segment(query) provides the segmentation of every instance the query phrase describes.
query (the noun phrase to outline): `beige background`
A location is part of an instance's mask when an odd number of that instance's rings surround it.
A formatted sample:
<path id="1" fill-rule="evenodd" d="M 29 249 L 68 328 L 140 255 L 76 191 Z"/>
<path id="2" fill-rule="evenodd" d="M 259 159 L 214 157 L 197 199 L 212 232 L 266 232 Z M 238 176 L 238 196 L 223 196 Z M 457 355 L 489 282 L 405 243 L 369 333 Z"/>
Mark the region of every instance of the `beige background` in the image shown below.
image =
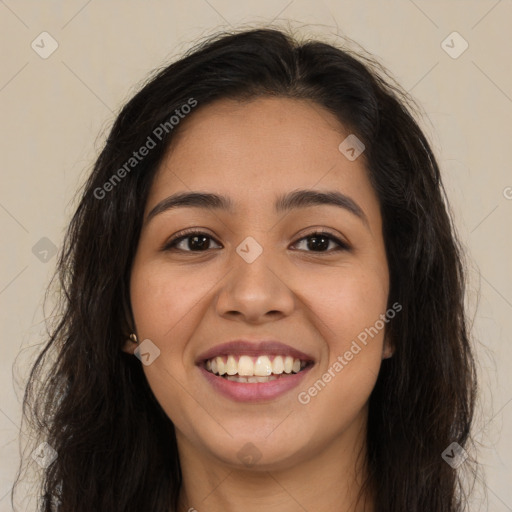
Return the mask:
<path id="1" fill-rule="evenodd" d="M 260 0 L 123 1 L 77 0 L 63 2 L 0 0 L 0 33 L 3 60 L 0 72 L 1 150 L 0 226 L 1 230 L 0 308 L 3 357 L 0 364 L 0 511 L 11 511 L 9 491 L 17 467 L 21 388 L 33 350 L 44 337 L 43 294 L 57 259 L 49 253 L 46 263 L 32 249 L 44 236 L 58 247 L 71 214 L 73 195 L 89 170 L 117 111 L 151 70 L 175 58 L 199 38 L 231 26 L 289 22 L 313 34 L 335 38 L 337 34 L 348 36 L 374 54 L 425 109 L 423 124 L 439 159 L 460 235 L 468 251 L 470 269 L 468 299 L 474 331 L 482 387 L 475 434 L 481 448 L 482 470 L 486 472 L 488 508 L 494 512 L 512 511 L 512 440 L 509 434 L 512 427 L 512 345 L 509 340 L 512 327 L 512 241 L 510 225 L 512 214 L 512 168 L 510 161 L 512 114 L 512 0 L 429 1 L 425 0 L 366 1 L 356 0 Z M 440 44 L 456 30 L 470 45 L 457 59 L 450 57 Z M 45 30 L 59 43 L 56 51 L 44 60 L 30 45 Z M 461 40 L 454 39 L 452 52 L 461 48 Z M 476 499 L 473 510 L 481 509 Z"/>

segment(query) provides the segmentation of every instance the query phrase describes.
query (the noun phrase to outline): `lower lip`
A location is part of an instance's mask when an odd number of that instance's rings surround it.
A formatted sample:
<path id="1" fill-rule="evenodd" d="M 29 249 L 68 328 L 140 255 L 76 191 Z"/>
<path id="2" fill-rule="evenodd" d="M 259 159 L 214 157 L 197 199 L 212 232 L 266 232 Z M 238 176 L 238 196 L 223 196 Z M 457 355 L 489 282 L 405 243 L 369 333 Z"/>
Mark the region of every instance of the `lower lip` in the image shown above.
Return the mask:
<path id="1" fill-rule="evenodd" d="M 288 376 L 279 378 L 271 381 L 258 383 L 243 383 L 231 381 L 225 378 L 217 376 L 202 367 L 198 367 L 202 373 L 215 390 L 234 401 L 245 402 L 270 401 L 284 394 L 297 386 L 313 366 L 309 366 L 296 374 L 287 374 Z"/>

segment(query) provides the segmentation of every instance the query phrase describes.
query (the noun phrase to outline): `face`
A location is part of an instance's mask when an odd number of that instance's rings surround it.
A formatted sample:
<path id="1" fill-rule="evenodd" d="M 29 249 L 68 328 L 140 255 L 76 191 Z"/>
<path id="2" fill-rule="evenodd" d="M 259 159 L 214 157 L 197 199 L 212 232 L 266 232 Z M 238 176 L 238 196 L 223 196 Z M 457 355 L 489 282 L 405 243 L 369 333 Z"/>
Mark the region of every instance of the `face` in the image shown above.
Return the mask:
<path id="1" fill-rule="evenodd" d="M 196 111 L 180 126 L 181 130 L 157 172 L 145 208 L 143 225 L 131 276 L 130 291 L 137 336 L 142 344 L 143 368 L 154 395 L 176 427 L 180 455 L 195 453 L 206 459 L 239 466 L 250 463 L 261 469 L 284 468 L 307 460 L 327 449 L 346 446 L 363 435 L 368 399 L 376 380 L 382 359 L 390 354 L 384 335 L 389 279 L 378 200 L 365 171 L 364 154 L 351 160 L 337 147 L 349 135 L 330 112 L 307 100 L 259 98 L 249 102 L 222 100 Z M 221 195 L 224 200 L 189 199 L 176 203 L 170 199 L 173 195 L 194 193 Z M 133 353 L 135 346 L 130 343 L 124 349 Z"/>

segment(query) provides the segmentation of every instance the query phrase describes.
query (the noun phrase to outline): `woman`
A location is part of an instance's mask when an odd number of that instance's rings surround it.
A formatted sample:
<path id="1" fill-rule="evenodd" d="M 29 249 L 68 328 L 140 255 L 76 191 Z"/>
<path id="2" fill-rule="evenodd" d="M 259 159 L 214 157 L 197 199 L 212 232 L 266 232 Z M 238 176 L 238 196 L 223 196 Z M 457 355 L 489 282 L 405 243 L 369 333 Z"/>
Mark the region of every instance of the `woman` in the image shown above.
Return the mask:
<path id="1" fill-rule="evenodd" d="M 476 382 L 464 310 L 464 271 L 462 255 L 447 209 L 439 168 L 428 142 L 409 111 L 407 96 L 383 77 L 371 60 L 318 41 L 301 43 L 278 30 L 265 29 L 216 36 L 160 72 L 123 108 L 86 184 L 59 261 L 64 310 L 33 370 L 25 397 L 27 415 L 41 431 L 37 454 L 44 469 L 42 510 L 80 511 L 320 511 L 461 511 L 467 505 L 458 474 L 469 467 L 467 453 Z M 37 385 L 48 356 L 58 354 L 41 388 Z"/>

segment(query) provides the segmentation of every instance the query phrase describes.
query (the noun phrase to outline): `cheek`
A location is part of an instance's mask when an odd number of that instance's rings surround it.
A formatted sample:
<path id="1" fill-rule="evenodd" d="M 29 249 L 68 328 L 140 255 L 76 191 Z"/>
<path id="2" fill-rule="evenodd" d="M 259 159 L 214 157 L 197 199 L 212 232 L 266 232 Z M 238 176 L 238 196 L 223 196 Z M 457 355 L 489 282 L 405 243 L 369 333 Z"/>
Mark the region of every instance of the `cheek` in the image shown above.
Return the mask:
<path id="1" fill-rule="evenodd" d="M 197 316 L 202 309 L 201 299 L 207 289 L 204 283 L 200 284 L 201 280 L 195 279 L 193 273 L 186 273 L 170 269 L 168 265 L 155 262 L 140 264 L 136 262 L 133 267 L 130 289 L 133 313 L 135 319 L 137 331 L 141 340 L 149 339 L 157 346 L 160 352 L 157 358 L 149 365 L 144 365 L 143 370 L 154 394 L 169 415 L 178 408 L 181 400 L 186 400 L 185 396 L 181 397 L 182 390 L 179 384 L 186 381 L 190 363 L 185 360 L 187 343 L 198 321 Z"/>
<path id="2" fill-rule="evenodd" d="M 130 291 L 133 312 L 140 339 L 149 339 L 157 345 L 161 352 L 152 364 L 142 367 L 154 396 L 178 429 L 188 431 L 193 430 L 195 422 L 201 421 L 203 412 L 200 407 L 190 407 L 191 401 L 190 390 L 183 384 L 187 382 L 190 362 L 185 361 L 187 343 L 198 322 L 198 317 L 204 313 L 202 300 L 212 286 L 211 278 L 199 272 L 184 271 L 159 262 L 143 263 L 136 260 L 132 271 Z"/>
<path id="3" fill-rule="evenodd" d="M 315 323 L 326 341 L 332 358 L 344 352 L 350 345 L 350 341 L 375 324 L 386 311 L 389 290 L 387 270 L 379 266 L 373 267 L 367 265 L 347 264 L 327 272 L 308 273 L 304 272 L 301 286 L 303 299 L 312 314 L 311 321 Z M 382 331 L 381 322 L 378 323 Z"/>
<path id="4" fill-rule="evenodd" d="M 190 269 L 172 268 L 164 263 L 134 265 L 130 286 L 132 306 L 138 329 L 142 336 L 162 341 L 173 338 L 177 341 L 181 338 L 175 332 L 181 332 L 189 317 L 194 317 L 201 308 L 201 301 L 205 296 L 212 285 L 211 278 L 202 272 L 196 272 Z"/>
<path id="5" fill-rule="evenodd" d="M 340 269 L 328 279 L 314 279 L 318 286 L 314 287 L 305 282 L 316 324 L 326 342 L 326 357 L 321 361 L 319 378 L 310 387 L 301 389 L 297 399 L 302 405 L 306 405 L 310 413 L 322 415 L 338 409 L 344 418 L 354 417 L 367 400 L 375 384 L 380 369 L 385 329 L 389 322 L 384 322 L 388 297 L 388 281 L 385 269 L 352 266 Z"/>

